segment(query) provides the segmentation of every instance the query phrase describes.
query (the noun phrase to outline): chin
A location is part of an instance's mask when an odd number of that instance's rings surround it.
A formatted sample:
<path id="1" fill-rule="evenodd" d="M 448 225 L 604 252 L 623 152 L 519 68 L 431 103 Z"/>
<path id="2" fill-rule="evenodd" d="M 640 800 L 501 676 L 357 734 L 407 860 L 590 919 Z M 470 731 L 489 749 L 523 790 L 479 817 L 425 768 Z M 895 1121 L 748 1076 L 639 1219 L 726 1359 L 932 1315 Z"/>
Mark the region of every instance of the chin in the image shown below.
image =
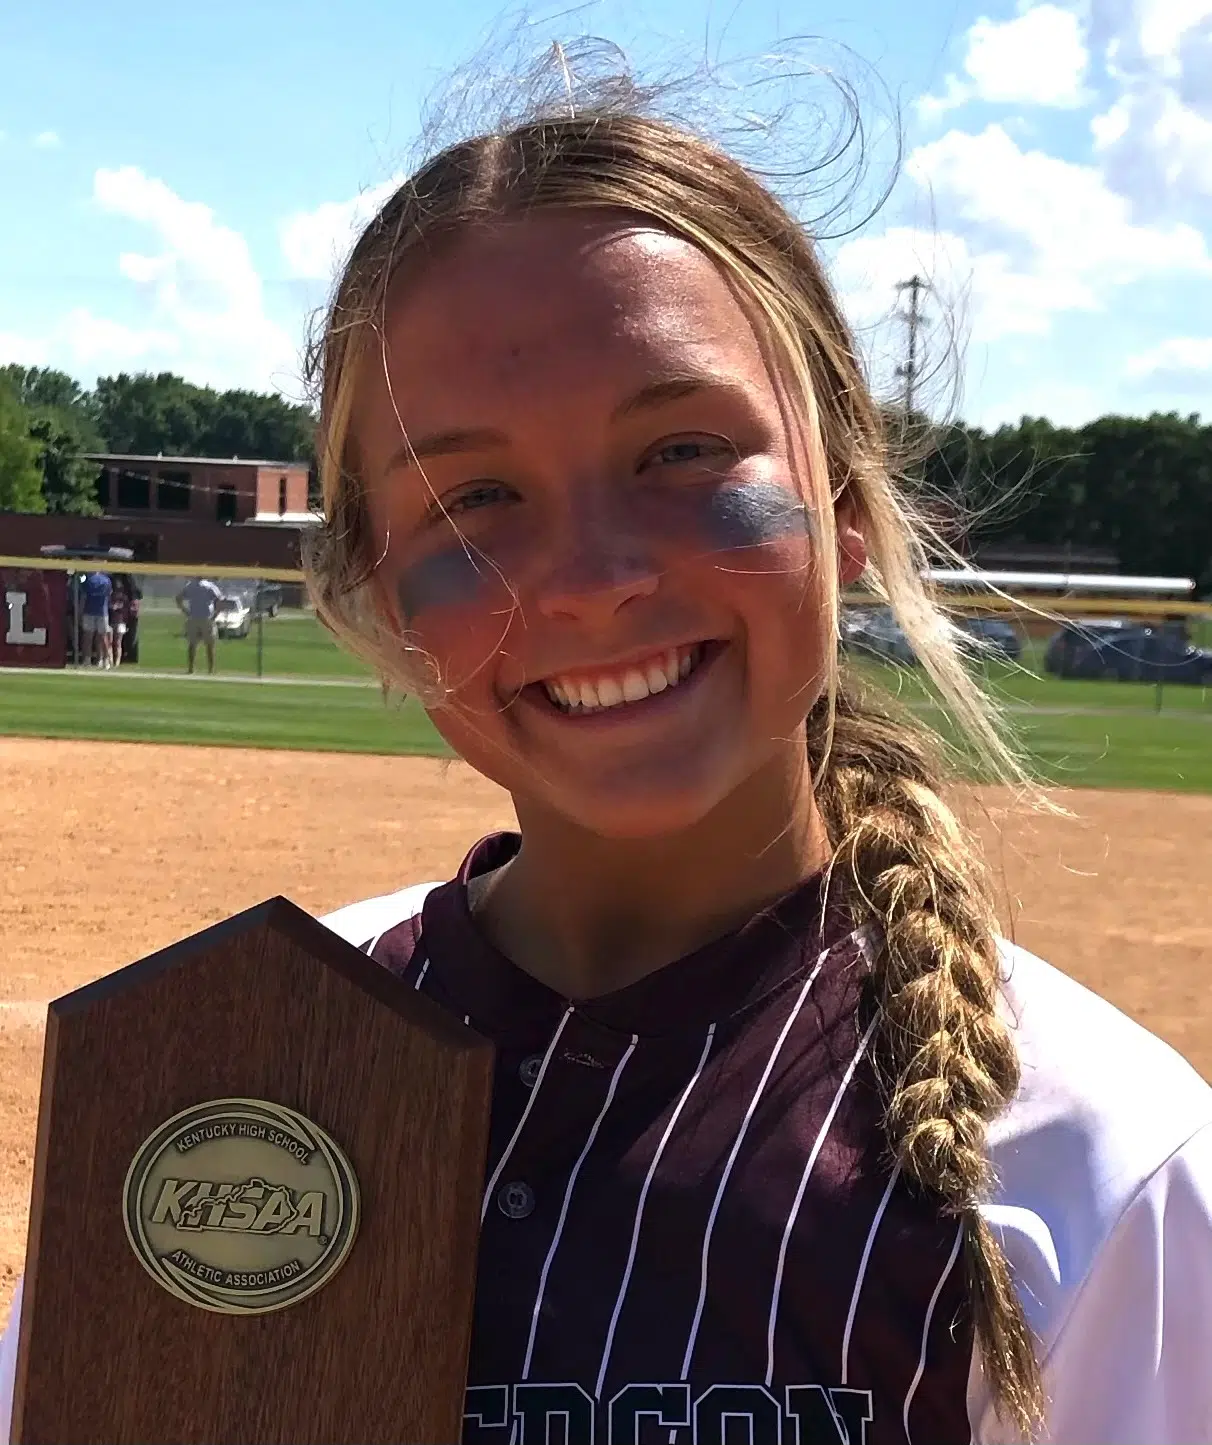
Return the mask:
<path id="1" fill-rule="evenodd" d="M 612 841 L 653 840 L 687 832 L 702 824 L 733 790 L 719 785 L 723 770 L 713 769 L 710 776 L 674 776 L 674 769 L 666 768 L 659 777 L 609 774 L 586 783 L 561 786 L 562 780 L 550 779 L 540 794 L 528 789 L 529 796 L 513 793 L 520 818 L 527 810 L 527 804 L 559 816 L 573 826 L 595 836 Z"/>

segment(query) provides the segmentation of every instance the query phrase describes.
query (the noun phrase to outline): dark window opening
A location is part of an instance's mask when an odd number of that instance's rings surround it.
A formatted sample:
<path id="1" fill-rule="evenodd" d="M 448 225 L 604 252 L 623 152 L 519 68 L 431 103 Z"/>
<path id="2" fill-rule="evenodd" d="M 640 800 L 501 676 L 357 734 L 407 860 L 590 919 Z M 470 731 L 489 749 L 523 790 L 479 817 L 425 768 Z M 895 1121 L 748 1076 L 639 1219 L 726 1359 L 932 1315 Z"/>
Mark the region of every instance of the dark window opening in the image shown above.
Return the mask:
<path id="1" fill-rule="evenodd" d="M 288 499 L 288 480 L 286 476 L 281 476 L 279 482 L 279 504 L 278 509 L 280 515 L 285 515 L 288 509 L 287 505 Z"/>
<path id="2" fill-rule="evenodd" d="M 119 472 L 117 483 L 117 506 L 121 509 L 148 509 L 150 505 L 150 479 L 147 475 L 124 470 Z"/>
<path id="3" fill-rule="evenodd" d="M 98 472 L 95 484 L 95 493 L 97 504 L 103 509 L 109 508 L 110 502 L 110 472 L 102 467 Z"/>
<path id="4" fill-rule="evenodd" d="M 162 472 L 157 479 L 157 506 L 158 510 L 188 511 L 190 507 L 191 483 L 190 474 L 184 470 L 175 472 Z"/>
<path id="5" fill-rule="evenodd" d="M 237 496 L 235 487 L 231 484 L 222 484 L 216 496 L 215 513 L 216 521 L 222 523 L 234 523 L 237 518 Z"/>

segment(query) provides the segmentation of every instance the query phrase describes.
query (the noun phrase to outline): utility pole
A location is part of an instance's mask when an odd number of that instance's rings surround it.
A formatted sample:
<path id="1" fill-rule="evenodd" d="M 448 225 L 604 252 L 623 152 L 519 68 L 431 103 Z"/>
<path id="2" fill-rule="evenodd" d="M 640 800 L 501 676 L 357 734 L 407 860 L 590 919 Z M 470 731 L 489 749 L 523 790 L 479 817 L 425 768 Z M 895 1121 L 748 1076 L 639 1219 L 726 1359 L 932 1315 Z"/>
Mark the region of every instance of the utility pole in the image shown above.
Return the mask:
<path id="1" fill-rule="evenodd" d="M 929 288 L 929 284 L 916 272 L 912 277 L 896 284 L 898 293 L 909 292 L 909 311 L 900 313 L 907 325 L 907 353 L 905 362 L 896 368 L 896 374 L 904 382 L 903 405 L 907 417 L 912 416 L 915 400 L 915 392 L 920 366 L 918 351 L 918 332 L 922 321 L 921 304 L 921 294 Z"/>

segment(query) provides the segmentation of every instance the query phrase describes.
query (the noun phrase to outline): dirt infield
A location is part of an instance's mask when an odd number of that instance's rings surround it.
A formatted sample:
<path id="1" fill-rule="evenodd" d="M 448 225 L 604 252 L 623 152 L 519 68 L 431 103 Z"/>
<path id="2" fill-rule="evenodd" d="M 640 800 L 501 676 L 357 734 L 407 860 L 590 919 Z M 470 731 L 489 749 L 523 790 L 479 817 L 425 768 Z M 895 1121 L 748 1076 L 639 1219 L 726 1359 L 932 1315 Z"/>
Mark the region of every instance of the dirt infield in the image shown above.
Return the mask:
<path id="1" fill-rule="evenodd" d="M 512 820 L 509 798 L 461 765 L 416 759 L 196 748 L 0 740 L 0 1145 L 0 1320 L 22 1263 L 46 1000 L 278 892 L 316 913 L 412 882 L 447 877 L 475 837 Z M 1005 893 L 1007 926 L 1017 940 L 1093 987 L 1174 1044 L 1212 1079 L 1212 921 L 1206 903 L 1212 832 L 1212 796 L 1077 792 L 1060 796 L 1073 820 L 1008 814 L 998 793 L 971 797 L 966 809 L 989 841 Z"/>

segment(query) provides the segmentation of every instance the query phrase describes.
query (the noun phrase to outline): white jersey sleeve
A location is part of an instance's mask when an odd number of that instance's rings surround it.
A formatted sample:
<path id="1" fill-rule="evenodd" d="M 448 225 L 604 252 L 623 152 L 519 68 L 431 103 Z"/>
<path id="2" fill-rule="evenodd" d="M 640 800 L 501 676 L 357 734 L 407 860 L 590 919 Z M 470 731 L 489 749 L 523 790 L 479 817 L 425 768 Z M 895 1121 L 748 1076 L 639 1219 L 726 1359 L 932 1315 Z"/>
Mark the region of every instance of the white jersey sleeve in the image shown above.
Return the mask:
<path id="1" fill-rule="evenodd" d="M 356 947 L 370 952 L 381 936 L 391 928 L 420 912 L 425 898 L 430 891 L 440 885 L 431 882 L 412 886 L 399 891 L 355 903 L 322 917 L 320 921 Z"/>
<path id="2" fill-rule="evenodd" d="M 322 917 L 320 921 L 356 947 L 370 951 L 384 932 L 420 911 L 425 895 L 438 884 L 426 883 L 353 904 Z M 0 1339 L 0 1445 L 9 1445 L 15 1389 L 16 1357 L 23 1284 L 19 1280 L 10 1311 L 7 1325 Z"/>
<path id="3" fill-rule="evenodd" d="M 12 1304 L 7 1326 L 0 1340 L 0 1445 L 9 1445 L 15 1392 L 16 1356 L 22 1296 L 22 1283 L 19 1279 Z"/>
<path id="4" fill-rule="evenodd" d="M 1100 998 L 1023 950 L 1007 947 L 1006 1009 L 1022 1064 L 1022 1085 L 1014 1103 L 990 1130 L 991 1156 L 999 1177 L 998 1193 L 984 1211 L 1006 1249 L 1040 1352 L 1048 1411 L 1040 1445 L 1212 1445 L 1212 1090 L 1178 1054 Z M 976 1358 L 968 1392 L 974 1445 L 1008 1445 L 1020 1438 L 996 1417 Z"/>

